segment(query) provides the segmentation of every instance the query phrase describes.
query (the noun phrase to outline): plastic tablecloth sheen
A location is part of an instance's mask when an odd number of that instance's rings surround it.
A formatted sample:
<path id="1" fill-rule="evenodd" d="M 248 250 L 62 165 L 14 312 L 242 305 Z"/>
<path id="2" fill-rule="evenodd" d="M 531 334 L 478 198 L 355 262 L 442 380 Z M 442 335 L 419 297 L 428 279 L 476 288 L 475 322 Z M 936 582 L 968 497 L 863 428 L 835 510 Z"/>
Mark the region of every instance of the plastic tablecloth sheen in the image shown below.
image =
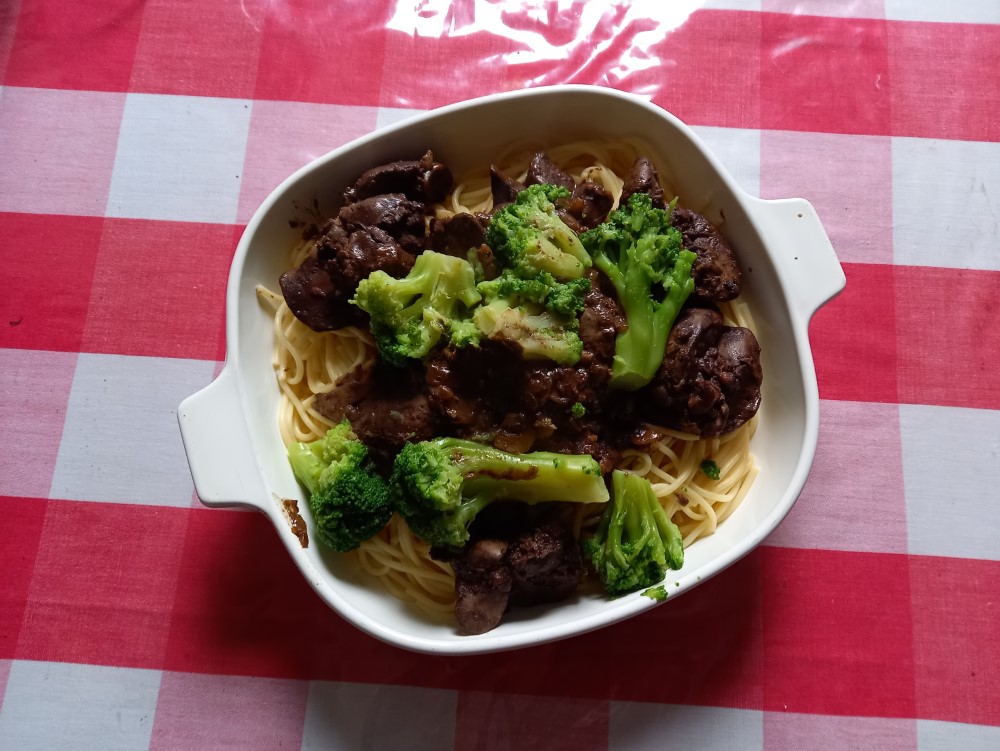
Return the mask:
<path id="1" fill-rule="evenodd" d="M 762 749 L 1000 749 L 1000 28 L 997 1 L 794 0 L 309 2 L 305 0 L 8 0 L 0 4 L 0 279 L 0 750 L 12 749 Z M 178 402 L 211 381 L 224 359 L 224 296 L 228 265 L 244 224 L 275 184 L 314 156 L 415 112 L 486 93 L 556 83 L 597 84 L 641 94 L 691 124 L 750 193 L 764 197 L 804 196 L 816 206 L 847 273 L 847 288 L 810 325 L 821 395 L 821 435 L 813 472 L 792 514 L 761 548 L 710 582 L 633 620 L 582 637 L 506 654 L 447 659 L 402 652 L 363 635 L 322 605 L 290 562 L 270 525 L 258 514 L 203 509 L 194 494 L 175 421 Z"/>

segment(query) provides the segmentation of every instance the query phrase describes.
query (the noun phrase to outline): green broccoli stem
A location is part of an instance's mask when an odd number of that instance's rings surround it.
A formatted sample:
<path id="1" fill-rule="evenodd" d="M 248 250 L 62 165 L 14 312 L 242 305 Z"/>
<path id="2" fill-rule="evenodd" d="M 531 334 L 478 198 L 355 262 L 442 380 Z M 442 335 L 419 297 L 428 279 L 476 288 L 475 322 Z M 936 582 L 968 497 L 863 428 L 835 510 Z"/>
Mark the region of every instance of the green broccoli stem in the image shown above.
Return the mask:
<path id="1" fill-rule="evenodd" d="M 440 447 L 450 453 L 452 461 L 466 479 L 462 487 L 463 497 L 495 500 L 505 498 L 516 499 L 530 504 L 550 501 L 603 502 L 609 498 L 604 483 L 594 481 L 602 475 L 599 465 L 592 457 L 584 455 L 568 455 L 551 452 L 534 452 L 527 454 L 509 454 L 493 447 L 461 439 L 445 438 L 437 441 Z"/>
<path id="2" fill-rule="evenodd" d="M 650 280 L 639 263 L 630 263 L 624 272 L 605 255 L 599 255 L 594 262 L 609 278 L 625 311 L 628 328 L 617 337 L 610 386 L 619 390 L 636 390 L 650 382 L 662 362 L 670 330 L 680 311 L 694 287 L 691 269 L 696 256 L 691 251 L 683 250 L 679 254 L 671 272 L 663 282 L 667 294 L 661 302 L 650 296 Z"/>
<path id="3" fill-rule="evenodd" d="M 316 441 L 311 443 L 296 442 L 289 445 L 288 450 L 289 462 L 296 477 L 306 488 L 310 494 L 316 493 L 320 474 L 327 465 L 322 458 L 322 441 Z"/>

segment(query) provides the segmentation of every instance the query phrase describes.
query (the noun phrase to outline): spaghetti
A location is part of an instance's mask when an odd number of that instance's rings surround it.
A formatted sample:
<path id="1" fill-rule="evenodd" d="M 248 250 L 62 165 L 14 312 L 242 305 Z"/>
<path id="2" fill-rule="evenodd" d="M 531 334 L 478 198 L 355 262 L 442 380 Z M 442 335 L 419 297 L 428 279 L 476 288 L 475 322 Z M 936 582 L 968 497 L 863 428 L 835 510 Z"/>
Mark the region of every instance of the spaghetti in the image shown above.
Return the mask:
<path id="1" fill-rule="evenodd" d="M 715 532 L 717 526 L 735 511 L 748 492 L 759 471 L 749 446 L 758 422 L 757 416 L 730 434 L 704 439 L 653 426 L 654 439 L 645 449 L 624 451 L 620 468 L 648 478 L 660 503 L 682 533 L 685 547 Z M 315 396 L 332 391 L 338 380 L 358 366 L 374 362 L 377 353 L 370 333 L 352 326 L 329 332 L 315 332 L 293 316 L 281 295 L 259 285 L 258 299 L 273 312 L 274 328 L 273 366 L 281 393 L 277 423 L 284 443 L 318 440 L 334 424 L 315 409 Z M 390 594 L 430 615 L 447 617 L 455 611 L 454 573 L 448 564 L 431 559 L 429 546 L 414 535 L 396 514 L 381 532 L 351 553 L 362 570 L 378 579 Z M 623 175 L 639 154 L 649 152 L 638 142 L 624 140 L 614 144 L 580 141 L 545 150 L 550 159 L 579 181 L 591 180 L 607 188 L 617 203 L 623 189 Z M 459 183 L 435 212 L 440 219 L 461 212 L 489 212 L 493 206 L 488 175 L 479 175 Z M 500 171 L 523 182 L 534 146 L 520 143 L 495 160 Z M 746 304 L 737 300 L 720 306 L 725 325 L 756 329 Z M 601 511 L 599 507 L 583 507 L 577 521 L 577 532 L 595 523 Z M 293 249 L 290 260 L 296 267 L 310 251 L 314 241 L 304 241 Z M 718 481 L 709 478 L 701 468 L 706 459 L 714 462 L 720 469 Z"/>

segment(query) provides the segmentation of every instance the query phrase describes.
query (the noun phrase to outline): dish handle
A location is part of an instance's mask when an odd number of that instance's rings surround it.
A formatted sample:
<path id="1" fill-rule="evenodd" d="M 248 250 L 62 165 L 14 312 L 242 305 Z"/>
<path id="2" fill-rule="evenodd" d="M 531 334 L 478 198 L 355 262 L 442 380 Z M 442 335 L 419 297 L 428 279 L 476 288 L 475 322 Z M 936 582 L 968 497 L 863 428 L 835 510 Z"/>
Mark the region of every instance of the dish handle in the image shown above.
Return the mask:
<path id="1" fill-rule="evenodd" d="M 817 310 L 841 292 L 846 284 L 846 277 L 826 232 L 813 206 L 804 199 L 761 200 L 753 199 L 755 217 L 764 230 L 765 237 L 772 250 L 775 263 L 783 280 L 793 312 L 806 326 Z"/>
<path id="2" fill-rule="evenodd" d="M 235 368 L 227 363 L 217 379 L 203 389 L 184 400 L 178 408 L 178 421 L 190 469 L 197 494 L 204 504 L 211 507 L 246 506 L 262 509 L 266 495 L 250 441 L 240 397 Z"/>

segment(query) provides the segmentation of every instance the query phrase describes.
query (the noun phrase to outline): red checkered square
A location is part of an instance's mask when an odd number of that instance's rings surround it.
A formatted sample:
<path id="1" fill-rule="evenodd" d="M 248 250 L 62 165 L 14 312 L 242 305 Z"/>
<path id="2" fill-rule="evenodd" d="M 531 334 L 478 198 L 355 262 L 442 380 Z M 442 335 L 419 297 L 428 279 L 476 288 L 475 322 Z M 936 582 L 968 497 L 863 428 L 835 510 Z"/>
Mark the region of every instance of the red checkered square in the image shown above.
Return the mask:
<path id="1" fill-rule="evenodd" d="M 135 667 L 161 668 L 181 555 L 178 543 L 183 537 L 188 511 L 161 507 L 61 500 L 50 502 L 38 546 L 25 617 L 26 627 L 17 647 L 17 657 L 23 659 L 88 663 Z"/>
<path id="2" fill-rule="evenodd" d="M 1000 272 L 904 266 L 897 268 L 895 289 L 899 378 L 899 401 L 908 403 L 1000 409 L 1000 371 L 996 359 L 1000 349 L 1000 328 L 995 324 L 1000 312 Z"/>
<path id="3" fill-rule="evenodd" d="M 105 0 L 100 3 L 76 2 L 68 3 L 63 0 L 21 0 L 14 42 L 3 83 L 13 86 L 114 91 L 126 91 L 129 83 L 142 14 L 142 4 L 127 0 Z"/>
<path id="4" fill-rule="evenodd" d="M 171 612 L 170 636 L 164 667 L 171 670 L 210 673 L 298 678 L 317 677 L 371 681 L 389 680 L 399 672 L 385 654 L 386 648 L 342 621 L 314 594 L 292 562 L 269 522 L 260 514 L 193 509 L 191 514 L 178 578 L 185 584 L 178 590 Z"/>
<path id="5" fill-rule="evenodd" d="M 6 89 L 0 99 L 0 148 L 4 161 L 0 174 L 0 211 L 101 216 L 105 213 L 115 158 L 117 142 L 126 96 L 120 93 L 70 91 L 11 87 Z"/>
<path id="6" fill-rule="evenodd" d="M 764 130 L 761 135 L 760 195 L 764 198 L 803 197 L 814 204 L 841 262 L 868 263 L 893 263 L 892 143 L 883 137 Z"/>
<path id="7" fill-rule="evenodd" d="M 1000 691 L 997 686 L 1000 673 L 1000 643 L 996 626 L 1000 621 L 1000 561 L 991 561 L 914 556 L 910 561 L 917 716 L 928 719 L 996 725 L 1000 716 Z"/>
<path id="8" fill-rule="evenodd" d="M 898 717 L 915 717 L 913 646 L 908 558 L 902 555 L 834 552 L 764 547 L 763 552 L 763 577 L 767 584 L 764 594 L 764 710 L 844 715 Z"/>
<path id="9" fill-rule="evenodd" d="M 459 693 L 455 732 L 455 751 L 508 751 L 512 749 L 546 749 L 550 751 L 606 751 L 608 747 L 608 703 L 604 701 L 508 695 L 473 692 Z"/>
<path id="10" fill-rule="evenodd" d="M 635 80 L 645 82 L 654 93 L 654 101 L 687 122 L 693 124 L 746 128 L 760 128 L 761 109 L 759 93 L 761 89 L 760 67 L 757 62 L 761 59 L 761 13 L 704 10 L 693 13 L 684 22 L 653 47 L 650 55 L 660 63 L 636 75 Z M 631 89 L 642 92 L 641 85 Z"/>
<path id="11" fill-rule="evenodd" d="M 380 3 L 315 3 L 308 0 L 289 0 L 281 3 L 269 3 L 265 14 L 254 99 L 264 99 L 374 105 L 378 105 L 389 5 Z"/>
<path id="12" fill-rule="evenodd" d="M 19 8 L 19 0 L 12 0 L 0 4 L 0 82 L 4 81 L 8 62 L 16 33 L 16 25 Z M 0 694 L 0 701 L 2 701 L 2 694 Z"/>
<path id="13" fill-rule="evenodd" d="M 191 749 L 239 749 L 243 751 L 265 751 L 282 748 L 295 749 L 301 746 L 308 691 L 307 682 L 256 678 L 165 672 L 161 681 L 149 747 L 150 751 L 187 751 Z"/>
<path id="14" fill-rule="evenodd" d="M 245 98 L 253 97 L 259 54 L 260 30 L 267 4 L 266 0 L 149 0 L 145 6 L 132 76 L 130 91 Z"/>
<path id="15" fill-rule="evenodd" d="M 92 352 L 205 359 L 216 359 L 223 348 L 226 283 L 235 245 L 236 233 L 232 225 L 107 218 L 98 256 L 82 345 L 84 350 Z"/>
<path id="16" fill-rule="evenodd" d="M 894 403 L 898 401 L 897 368 L 896 315 L 894 301 L 896 267 L 888 265 L 847 264 L 843 265 L 847 281 L 845 290 L 815 315 L 810 326 L 810 340 L 815 360 L 820 396 L 825 399 Z"/>
<path id="17" fill-rule="evenodd" d="M 890 81 L 888 60 L 886 22 L 881 20 L 835 18 L 798 15 L 762 14 L 761 69 L 760 87 L 761 127 L 767 129 L 866 134 L 887 134 L 890 130 Z"/>
<path id="18" fill-rule="evenodd" d="M 0 660 L 14 657 L 28 599 L 28 592 L 32 579 L 48 501 L 31 498 L 16 498 L 0 496 L 0 515 L 3 519 L 0 529 L 0 571 L 4 572 L 0 578 Z M 3 696 L 2 686 L 0 686 L 0 704 Z"/>
<path id="19" fill-rule="evenodd" d="M 949 24 L 941 23 L 889 22 L 888 29 L 893 135 L 931 137 L 975 141 L 1000 141 L 1000 88 L 996 85 L 1000 68 L 1000 25 Z"/>
<path id="20" fill-rule="evenodd" d="M 0 435 L 15 437 L 6 441 L 0 456 L 0 495 L 47 497 L 50 491 L 66 415 L 67 404 L 77 362 L 76 353 L 7 349 L 0 349 L 0 371 L 3 375 L 3 407 L 0 411 Z"/>
<path id="21" fill-rule="evenodd" d="M 4 269 L 5 291 L 0 319 L 0 347 L 65 351 L 79 351 L 103 222 L 101 218 L 0 213 L 0 268 Z"/>

